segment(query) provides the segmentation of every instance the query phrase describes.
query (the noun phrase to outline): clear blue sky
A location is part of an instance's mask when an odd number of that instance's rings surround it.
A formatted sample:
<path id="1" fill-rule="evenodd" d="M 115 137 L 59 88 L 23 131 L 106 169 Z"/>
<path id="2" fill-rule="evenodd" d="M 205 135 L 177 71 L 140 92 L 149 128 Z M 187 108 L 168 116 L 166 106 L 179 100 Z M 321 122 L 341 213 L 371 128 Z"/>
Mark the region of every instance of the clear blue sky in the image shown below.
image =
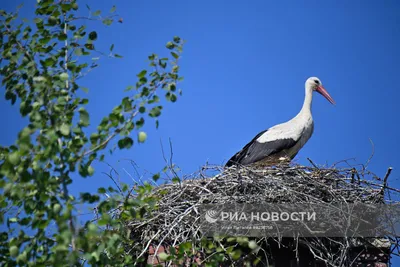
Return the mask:
<path id="1" fill-rule="evenodd" d="M 166 52 L 164 45 L 172 36 L 178 35 L 187 40 L 181 64 L 182 75 L 186 78 L 181 85 L 183 96 L 177 103 L 165 107 L 159 129 L 155 130 L 154 123 L 147 123 L 148 142 L 108 158 L 108 162 L 120 171 L 122 180 L 129 182 L 130 178 L 123 174 L 122 167 L 133 173 L 129 165 L 118 161 L 125 158 L 133 159 L 144 171 L 156 172 L 164 166 L 160 145 L 160 139 L 167 148 L 169 138 L 173 139 L 174 161 L 182 168 L 182 174 L 192 173 L 205 163 L 222 164 L 260 131 L 291 118 L 300 110 L 303 101 L 305 80 L 310 76 L 318 76 L 338 105 L 332 106 L 321 95 L 315 95 L 313 103 L 314 135 L 297 156 L 298 163 L 308 164 L 307 156 L 318 164 L 330 164 L 344 159 L 355 158 L 357 163 L 365 163 L 371 153 L 370 137 L 375 145 L 375 154 L 369 169 L 382 177 L 388 166 L 395 167 L 389 183 L 399 188 L 399 129 L 400 121 L 398 103 L 400 95 L 399 77 L 400 65 L 400 2 L 394 0 L 382 1 L 284 1 L 173 1 L 124 1 L 88 1 L 93 10 L 101 9 L 107 12 L 114 3 L 124 22 L 108 28 L 100 24 L 91 24 L 99 33 L 98 49 L 108 50 L 111 43 L 115 44 L 115 52 L 124 55 L 123 59 L 100 59 L 101 67 L 93 72 L 81 84 L 89 88 L 90 108 L 93 126 L 126 95 L 123 91 L 127 85 L 135 84 L 135 74 L 147 65 L 147 54 Z M 0 133 L 0 145 L 13 143 L 15 135 L 24 125 L 17 113 L 18 107 L 10 107 L 1 98 L 0 109 L 4 129 Z M 94 176 L 74 185 L 75 190 L 93 190 L 101 185 L 110 185 L 108 178 L 98 172 Z M 29 1 L 21 13 L 30 18 L 34 1 Z M 2 1 L 2 6 L 9 10 L 20 1 Z M 98 171 L 107 170 L 102 164 L 95 166 Z M 85 1 L 81 1 L 82 12 L 86 13 Z"/>

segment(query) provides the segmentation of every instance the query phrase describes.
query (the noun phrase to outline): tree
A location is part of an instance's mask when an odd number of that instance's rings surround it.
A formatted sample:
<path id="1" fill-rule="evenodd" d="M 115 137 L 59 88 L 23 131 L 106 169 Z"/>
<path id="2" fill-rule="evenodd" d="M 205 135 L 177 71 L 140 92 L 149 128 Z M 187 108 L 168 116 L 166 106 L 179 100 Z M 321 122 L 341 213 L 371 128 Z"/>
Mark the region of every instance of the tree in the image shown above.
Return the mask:
<path id="1" fill-rule="evenodd" d="M 90 123 L 90 115 L 85 107 L 89 100 L 78 96 L 78 92 L 87 90 L 79 85 L 79 80 L 98 65 L 89 57 L 96 49 L 97 32 L 86 29 L 76 12 L 79 8 L 77 0 L 38 0 L 33 23 L 19 20 L 18 11 L 11 13 L 0 9 L 0 72 L 6 100 L 13 105 L 19 105 L 20 116 L 28 118 L 29 122 L 19 133 L 15 144 L 0 148 L 0 223 L 7 226 L 7 230 L 0 233 L 0 262 L 5 266 L 25 265 L 30 266 L 44 266 L 77 265 L 86 262 L 93 265 L 125 266 L 143 259 L 133 259 L 123 246 L 130 243 L 129 234 L 123 226 L 126 221 L 140 217 L 155 205 L 155 201 L 145 195 L 152 188 L 148 183 L 136 188 L 137 199 L 130 198 L 131 189 L 124 183 L 116 193 L 113 188 L 98 188 L 98 195 L 82 192 L 77 199 L 68 191 L 73 181 L 71 175 L 76 172 L 83 178 L 94 174 L 93 160 L 103 161 L 107 155 L 106 148 L 115 145 L 117 149 L 130 149 L 134 144 L 133 134 L 138 133 L 138 142 L 145 142 L 146 134 L 140 131 L 147 119 L 154 119 L 157 125 L 165 101 L 175 102 L 180 94 L 176 86 L 181 80 L 178 63 L 184 42 L 181 38 L 175 37 L 165 45 L 171 55 L 167 58 L 161 58 L 155 54 L 149 55 L 150 69 L 145 69 L 138 73 L 136 85 L 126 88 L 129 92 L 113 110 L 103 118 L 96 131 L 89 135 L 87 128 Z M 88 203 L 97 207 L 99 218 L 95 223 L 88 221 L 82 226 L 77 225 L 76 204 Z M 98 10 L 89 17 L 109 26 L 117 19 L 114 6 L 108 16 L 100 17 Z M 104 201 L 99 196 L 107 191 L 112 196 Z M 110 45 L 110 56 L 117 58 L 122 57 L 113 52 L 114 45 Z M 48 234 L 48 225 L 56 225 L 57 230 Z M 112 216 L 112 211 L 119 209 L 119 216 Z"/>

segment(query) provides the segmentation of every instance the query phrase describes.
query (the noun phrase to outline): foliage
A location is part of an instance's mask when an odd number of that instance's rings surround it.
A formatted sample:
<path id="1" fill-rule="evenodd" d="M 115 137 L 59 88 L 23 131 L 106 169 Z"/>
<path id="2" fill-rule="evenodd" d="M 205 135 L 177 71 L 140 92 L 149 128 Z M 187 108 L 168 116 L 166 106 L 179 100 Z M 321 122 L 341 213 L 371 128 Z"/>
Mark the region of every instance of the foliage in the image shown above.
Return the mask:
<path id="1" fill-rule="evenodd" d="M 27 118 L 28 123 L 19 133 L 14 145 L 0 147 L 0 223 L 7 226 L 7 230 L 0 233 L 0 261 L 3 266 L 70 266 L 80 264 L 123 266 L 131 264 L 141 259 L 134 259 L 124 250 L 124 244 L 131 242 L 129 234 L 123 226 L 126 220 L 138 218 L 155 205 L 156 201 L 145 196 L 151 188 L 150 184 L 136 188 L 137 199 L 130 198 L 131 191 L 127 185 L 121 186 L 119 194 L 113 194 L 115 189 L 98 188 L 98 195 L 82 192 L 77 199 L 69 191 L 73 174 L 77 173 L 82 177 L 92 176 L 95 172 L 92 164 L 94 160 L 103 161 L 108 154 L 106 148 L 119 149 L 129 149 L 135 144 L 134 132 L 138 130 L 138 142 L 146 141 L 146 133 L 140 131 L 147 119 L 154 119 L 157 127 L 163 106 L 159 95 L 163 94 L 167 101 L 175 102 L 180 94 L 176 86 L 180 80 L 178 60 L 182 51 L 183 41 L 178 36 L 166 45 L 171 57 L 162 59 L 155 54 L 149 55 L 150 69 L 145 69 L 138 73 L 136 85 L 127 87 L 127 94 L 116 107 L 103 118 L 95 131 L 89 135 L 87 128 L 90 124 L 90 115 L 86 108 L 89 99 L 80 97 L 88 89 L 80 87 L 79 80 L 97 66 L 96 58 L 90 58 L 96 51 L 97 32 L 87 29 L 78 14 L 78 0 L 65 0 L 59 1 L 44 0 L 38 1 L 33 22 L 19 22 L 18 11 L 13 14 L 0 9 L 0 72 L 6 99 L 13 105 L 18 105 L 21 116 Z M 99 219 L 95 222 L 86 221 L 82 226 L 77 223 L 77 204 L 96 205 Z M 116 19 L 115 6 L 107 16 L 100 16 L 100 11 L 91 12 L 88 6 L 90 14 L 87 18 L 97 20 L 109 27 Z M 112 217 L 109 212 L 119 208 L 122 216 Z M 109 56 L 118 58 L 122 57 L 114 52 L 111 44 Z M 100 195 L 107 192 L 111 193 L 108 199 L 102 201 Z"/>

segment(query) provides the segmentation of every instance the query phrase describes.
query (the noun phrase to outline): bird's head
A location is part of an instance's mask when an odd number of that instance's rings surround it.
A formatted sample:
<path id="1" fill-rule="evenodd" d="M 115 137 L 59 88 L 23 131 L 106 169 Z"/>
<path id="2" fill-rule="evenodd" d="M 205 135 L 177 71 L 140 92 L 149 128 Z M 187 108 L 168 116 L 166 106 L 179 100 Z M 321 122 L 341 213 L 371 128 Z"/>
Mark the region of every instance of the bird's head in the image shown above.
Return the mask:
<path id="1" fill-rule="evenodd" d="M 307 89 L 318 92 L 319 93 L 325 97 L 331 104 L 335 104 L 335 102 L 333 99 L 322 85 L 322 83 L 319 78 L 315 77 L 311 77 L 306 80 L 306 85 L 305 83 L 306 89 Z"/>

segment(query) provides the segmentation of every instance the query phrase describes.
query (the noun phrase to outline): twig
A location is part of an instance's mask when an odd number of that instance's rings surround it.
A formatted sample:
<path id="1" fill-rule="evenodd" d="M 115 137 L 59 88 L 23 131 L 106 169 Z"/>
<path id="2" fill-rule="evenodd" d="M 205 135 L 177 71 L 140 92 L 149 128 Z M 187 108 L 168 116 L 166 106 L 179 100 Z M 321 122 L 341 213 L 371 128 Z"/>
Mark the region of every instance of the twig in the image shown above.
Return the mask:
<path id="1" fill-rule="evenodd" d="M 385 190 L 387 187 L 387 181 L 390 175 L 393 168 L 391 167 L 389 167 L 384 177 L 383 181 L 383 185 L 381 190 L 381 194 L 384 195 L 385 191 Z"/>
<path id="2" fill-rule="evenodd" d="M 316 168 L 319 169 L 317 165 L 309 158 L 306 159 Z"/>
<path id="3" fill-rule="evenodd" d="M 373 157 L 375 152 L 374 145 L 374 144 L 371 138 L 369 138 L 370 144 L 371 142 L 371 147 L 372 149 L 371 154 L 364 166 L 363 171 L 366 170 L 369 164 Z"/>

